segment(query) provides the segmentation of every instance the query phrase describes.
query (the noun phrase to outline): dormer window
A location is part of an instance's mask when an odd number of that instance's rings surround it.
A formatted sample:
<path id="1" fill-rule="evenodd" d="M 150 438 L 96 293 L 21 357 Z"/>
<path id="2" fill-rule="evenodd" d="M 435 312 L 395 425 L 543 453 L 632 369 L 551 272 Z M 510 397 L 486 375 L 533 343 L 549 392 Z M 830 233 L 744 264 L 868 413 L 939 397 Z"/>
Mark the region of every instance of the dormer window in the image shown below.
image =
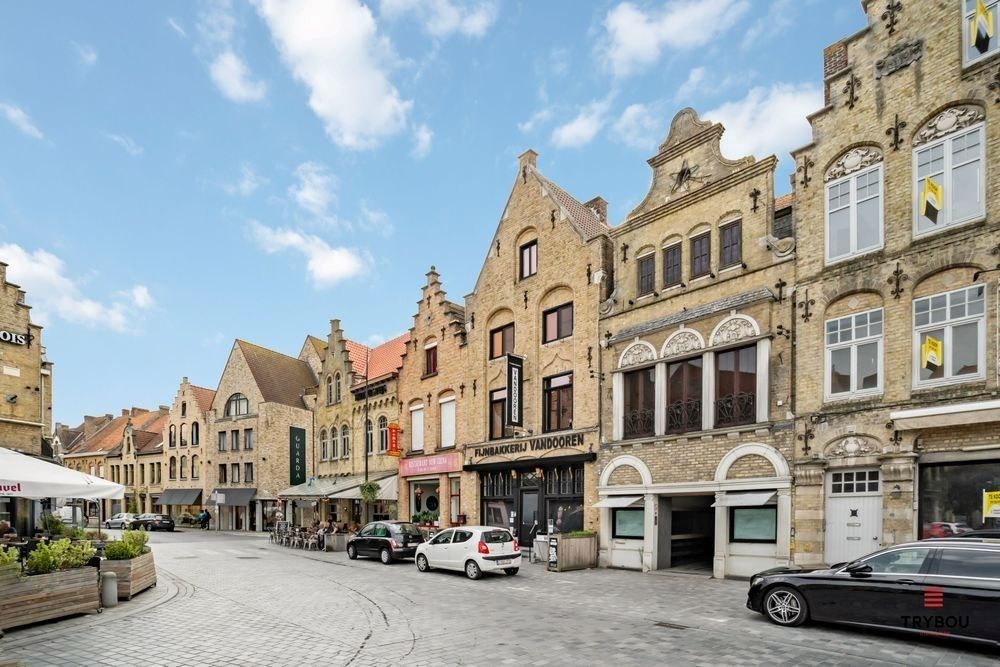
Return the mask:
<path id="1" fill-rule="evenodd" d="M 232 394 L 225 405 L 225 417 L 235 417 L 249 414 L 249 401 L 244 395 L 240 393 Z"/>

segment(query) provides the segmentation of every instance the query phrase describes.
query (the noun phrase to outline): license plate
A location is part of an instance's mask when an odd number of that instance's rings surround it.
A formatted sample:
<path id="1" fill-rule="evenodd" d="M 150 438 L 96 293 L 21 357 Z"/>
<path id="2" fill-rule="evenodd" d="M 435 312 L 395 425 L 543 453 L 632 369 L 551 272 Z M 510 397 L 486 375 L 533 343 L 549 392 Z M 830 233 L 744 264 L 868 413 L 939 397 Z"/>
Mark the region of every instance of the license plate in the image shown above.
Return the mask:
<path id="1" fill-rule="evenodd" d="M 497 565 L 510 565 L 511 561 L 512 560 L 506 559 L 504 560 L 499 560 L 497 561 Z"/>

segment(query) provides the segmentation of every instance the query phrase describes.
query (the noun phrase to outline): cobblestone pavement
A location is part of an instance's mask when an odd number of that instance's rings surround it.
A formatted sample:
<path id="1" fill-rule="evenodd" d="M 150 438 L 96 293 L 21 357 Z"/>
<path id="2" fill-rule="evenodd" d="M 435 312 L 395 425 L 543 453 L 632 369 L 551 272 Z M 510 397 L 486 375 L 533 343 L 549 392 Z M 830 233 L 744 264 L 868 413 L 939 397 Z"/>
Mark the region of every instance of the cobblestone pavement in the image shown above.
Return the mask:
<path id="1" fill-rule="evenodd" d="M 411 561 L 384 566 L 375 561 L 349 561 L 343 553 L 304 552 L 268 544 L 266 537 L 188 531 L 151 537 L 161 577 L 158 586 L 106 612 L 9 632 L 0 643 L 0 665 L 125 665 L 174 666 L 201 665 L 557 665 L 845 665 L 997 665 L 997 656 L 953 645 L 819 626 L 780 628 L 744 608 L 746 584 L 690 574 L 647 574 L 602 570 L 548 574 L 541 565 L 524 566 L 517 577 L 491 576 L 474 583 L 459 573 L 419 573 Z"/>

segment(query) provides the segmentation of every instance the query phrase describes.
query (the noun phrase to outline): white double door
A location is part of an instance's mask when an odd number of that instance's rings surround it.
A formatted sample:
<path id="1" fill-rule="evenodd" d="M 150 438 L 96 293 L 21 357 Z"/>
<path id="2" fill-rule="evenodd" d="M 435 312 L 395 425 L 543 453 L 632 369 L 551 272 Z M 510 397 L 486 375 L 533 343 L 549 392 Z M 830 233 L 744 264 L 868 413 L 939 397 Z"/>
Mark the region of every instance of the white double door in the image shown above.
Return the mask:
<path id="1" fill-rule="evenodd" d="M 859 468 L 828 471 L 826 481 L 825 524 L 825 563 L 831 564 L 850 561 L 877 550 L 883 546 L 883 500 L 881 476 L 879 468 Z"/>

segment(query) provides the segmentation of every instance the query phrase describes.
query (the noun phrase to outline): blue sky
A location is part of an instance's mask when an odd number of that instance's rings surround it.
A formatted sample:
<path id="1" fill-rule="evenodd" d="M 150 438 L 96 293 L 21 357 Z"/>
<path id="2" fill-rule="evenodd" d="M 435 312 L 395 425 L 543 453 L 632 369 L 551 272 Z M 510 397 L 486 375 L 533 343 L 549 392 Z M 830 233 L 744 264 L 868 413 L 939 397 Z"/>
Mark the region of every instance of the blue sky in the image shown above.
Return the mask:
<path id="1" fill-rule="evenodd" d="M 729 128 L 722 147 L 728 156 L 777 154 L 782 192 L 790 170 L 788 151 L 810 139 L 804 116 L 821 105 L 822 48 L 865 25 L 859 3 L 812 0 L 679 0 L 664 2 L 521 2 L 438 0 L 259 0 L 170 3 L 3 3 L 0 12 L 0 260 L 10 264 L 10 279 L 25 286 L 55 370 L 55 420 L 75 424 L 85 415 L 169 403 L 182 376 L 214 388 L 236 336 L 295 355 L 306 333 L 326 336 L 330 318 L 339 318 L 352 339 L 373 343 L 408 329 L 426 270 L 435 264 L 453 300 L 470 291 L 516 173 L 516 156 L 530 146 L 540 153 L 539 169 L 582 201 L 601 194 L 614 225 L 644 196 L 650 179 L 647 164 L 677 110 L 688 105 Z"/>

